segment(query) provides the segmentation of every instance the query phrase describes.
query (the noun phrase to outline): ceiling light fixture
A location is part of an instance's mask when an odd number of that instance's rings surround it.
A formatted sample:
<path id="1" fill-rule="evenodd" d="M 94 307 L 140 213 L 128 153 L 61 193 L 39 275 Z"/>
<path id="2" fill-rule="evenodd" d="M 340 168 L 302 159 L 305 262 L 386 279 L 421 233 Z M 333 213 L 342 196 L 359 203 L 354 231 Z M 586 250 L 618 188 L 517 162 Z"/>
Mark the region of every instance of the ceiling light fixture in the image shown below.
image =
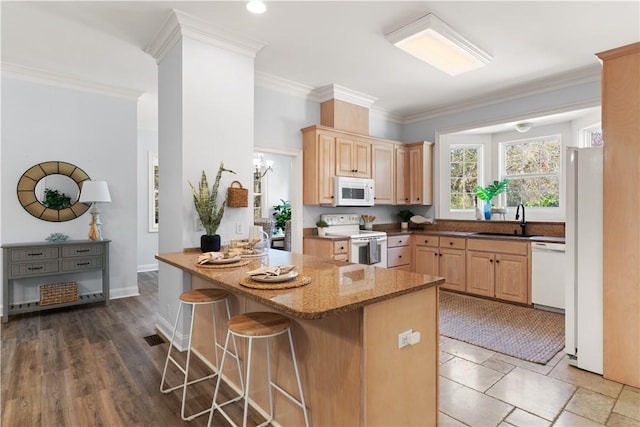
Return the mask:
<path id="1" fill-rule="evenodd" d="M 246 5 L 247 10 L 255 14 L 261 14 L 265 12 L 266 10 L 266 6 L 264 2 L 260 0 L 250 0 Z"/>
<path id="2" fill-rule="evenodd" d="M 515 130 L 521 133 L 524 133 L 528 131 L 532 128 L 533 124 L 534 123 L 528 122 L 521 122 L 523 123 L 519 123 L 515 124 Z"/>
<path id="3" fill-rule="evenodd" d="M 410 54 L 452 76 L 479 68 L 489 63 L 493 59 L 490 55 L 463 37 L 435 15 L 430 13 L 417 20 L 390 33 L 385 36 L 392 44 Z"/>

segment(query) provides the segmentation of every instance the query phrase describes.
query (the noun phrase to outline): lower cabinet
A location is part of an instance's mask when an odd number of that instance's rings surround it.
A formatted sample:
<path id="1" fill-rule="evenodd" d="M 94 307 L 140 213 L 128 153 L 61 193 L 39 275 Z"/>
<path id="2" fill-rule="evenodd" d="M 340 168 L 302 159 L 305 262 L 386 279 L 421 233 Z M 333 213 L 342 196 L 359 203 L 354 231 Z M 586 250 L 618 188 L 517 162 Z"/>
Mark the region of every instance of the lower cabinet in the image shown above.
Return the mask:
<path id="1" fill-rule="evenodd" d="M 515 242 L 495 240 L 469 239 L 467 243 L 466 262 L 467 277 L 466 292 L 521 303 L 530 303 L 529 298 L 529 242 Z"/>
<path id="2" fill-rule="evenodd" d="M 389 236 L 387 240 L 387 268 L 397 269 L 411 271 L 412 265 L 411 235 L 407 234 L 405 235 L 399 235 Z"/>
<path id="3" fill-rule="evenodd" d="M 321 256 L 322 257 L 342 261 L 348 261 L 348 250 L 349 246 L 348 239 L 342 239 L 338 240 L 318 238 L 304 238 L 303 243 L 303 253 L 307 255 Z"/>
<path id="4" fill-rule="evenodd" d="M 466 291 L 465 264 L 465 253 L 466 239 L 454 237 L 440 237 L 428 235 L 415 235 L 414 263 L 414 271 L 418 273 L 444 277 L 446 282 L 440 288 L 462 291 Z"/>

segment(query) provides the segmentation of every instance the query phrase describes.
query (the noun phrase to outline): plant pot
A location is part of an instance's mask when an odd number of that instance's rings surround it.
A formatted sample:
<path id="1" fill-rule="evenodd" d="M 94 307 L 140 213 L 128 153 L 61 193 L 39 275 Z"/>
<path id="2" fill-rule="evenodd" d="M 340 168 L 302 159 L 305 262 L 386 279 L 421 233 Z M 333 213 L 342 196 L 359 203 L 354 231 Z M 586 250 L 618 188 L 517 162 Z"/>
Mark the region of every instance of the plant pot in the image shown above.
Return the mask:
<path id="1" fill-rule="evenodd" d="M 408 222 L 401 222 L 401 229 L 405 230 L 408 229 Z"/>
<path id="2" fill-rule="evenodd" d="M 212 252 L 219 251 L 221 247 L 221 240 L 220 235 L 216 234 L 212 235 L 208 235 L 204 234 L 206 235 L 201 235 L 201 252 Z"/>
<path id="3" fill-rule="evenodd" d="M 491 203 L 490 201 L 486 201 L 484 207 L 484 214 L 485 220 L 491 220 Z"/>
<path id="4" fill-rule="evenodd" d="M 322 237 L 326 235 L 326 228 L 322 227 L 318 227 L 317 230 L 318 236 Z"/>

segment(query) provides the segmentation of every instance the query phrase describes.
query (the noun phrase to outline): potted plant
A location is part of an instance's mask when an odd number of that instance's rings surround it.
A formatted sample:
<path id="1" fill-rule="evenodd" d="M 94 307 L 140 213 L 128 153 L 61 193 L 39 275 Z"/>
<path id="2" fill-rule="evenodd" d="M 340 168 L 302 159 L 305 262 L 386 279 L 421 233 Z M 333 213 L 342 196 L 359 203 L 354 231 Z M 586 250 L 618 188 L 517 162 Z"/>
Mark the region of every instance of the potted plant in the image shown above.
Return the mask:
<path id="1" fill-rule="evenodd" d="M 223 216 L 226 203 L 226 199 L 218 209 L 218 191 L 222 174 L 224 172 L 236 173 L 234 171 L 224 168 L 223 163 L 221 161 L 214 184 L 210 191 L 206 175 L 203 169 L 201 179 L 196 188 L 189 182 L 193 195 L 195 208 L 206 234 L 201 236 L 201 252 L 220 251 L 220 237 L 216 232 Z"/>
<path id="2" fill-rule="evenodd" d="M 505 178 L 501 181 L 495 181 L 487 187 L 483 187 L 479 185 L 476 185 L 476 196 L 485 202 L 484 211 L 484 216 L 486 220 L 491 220 L 491 201 L 493 197 L 506 191 L 509 180 Z"/>
<path id="3" fill-rule="evenodd" d="M 321 219 L 316 222 L 318 236 L 325 236 L 326 232 L 325 228 L 328 227 L 328 223 L 325 221 Z"/>
<path id="4" fill-rule="evenodd" d="M 413 212 L 407 209 L 402 209 L 398 214 L 400 217 L 402 222 L 401 223 L 401 229 L 407 229 L 408 227 L 408 223 L 411 217 L 414 216 Z"/>
<path id="5" fill-rule="evenodd" d="M 287 221 L 291 220 L 291 209 L 290 202 L 280 199 L 281 203 L 273 206 L 274 211 L 272 215 L 273 215 L 276 221 L 274 225 L 274 230 L 280 230 L 284 233 L 286 227 Z"/>

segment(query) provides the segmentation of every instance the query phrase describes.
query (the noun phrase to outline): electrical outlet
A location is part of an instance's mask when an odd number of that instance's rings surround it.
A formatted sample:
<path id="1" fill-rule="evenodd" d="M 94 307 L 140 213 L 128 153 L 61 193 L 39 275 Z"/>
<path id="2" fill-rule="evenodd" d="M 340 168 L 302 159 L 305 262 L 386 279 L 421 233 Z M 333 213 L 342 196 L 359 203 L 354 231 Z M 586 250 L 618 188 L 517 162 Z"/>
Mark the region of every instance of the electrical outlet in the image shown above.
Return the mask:
<path id="1" fill-rule="evenodd" d="M 242 223 L 240 222 L 236 222 L 235 227 L 235 233 L 238 234 L 242 234 L 243 232 L 242 227 Z"/>
<path id="2" fill-rule="evenodd" d="M 411 338 L 413 331 L 411 330 L 406 330 L 408 331 L 401 332 L 398 336 L 398 347 L 399 349 L 411 344 Z"/>

